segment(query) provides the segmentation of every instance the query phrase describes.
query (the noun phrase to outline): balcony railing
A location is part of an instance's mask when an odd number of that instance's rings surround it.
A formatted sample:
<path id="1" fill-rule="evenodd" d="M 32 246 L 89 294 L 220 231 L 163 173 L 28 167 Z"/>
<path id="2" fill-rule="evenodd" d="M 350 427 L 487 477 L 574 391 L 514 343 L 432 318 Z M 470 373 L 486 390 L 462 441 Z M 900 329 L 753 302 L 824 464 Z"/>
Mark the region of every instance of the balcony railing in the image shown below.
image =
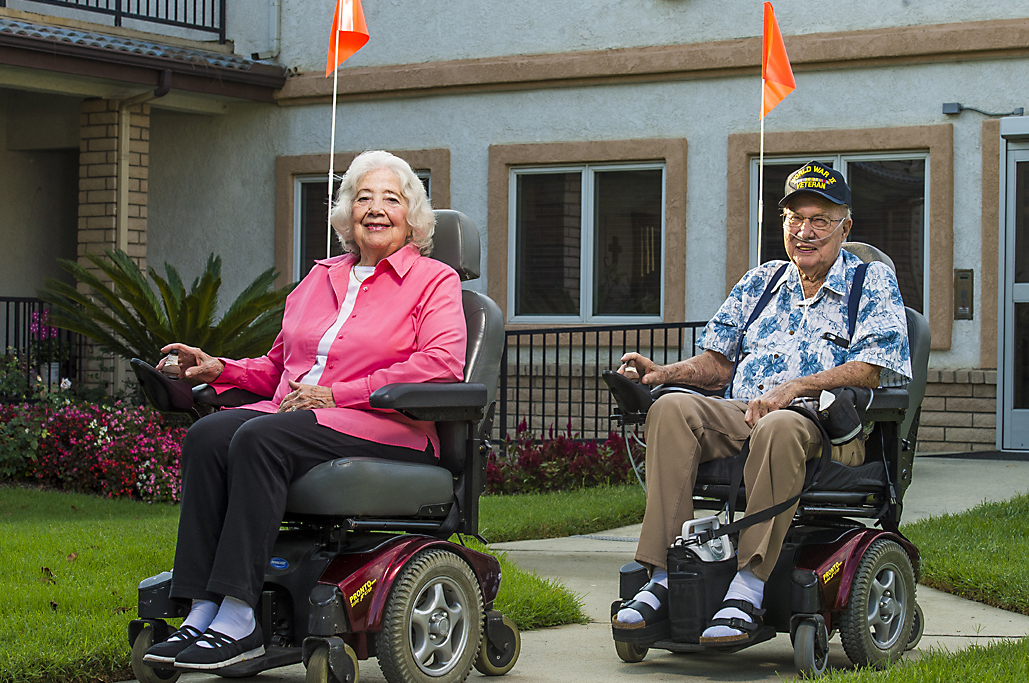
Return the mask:
<path id="1" fill-rule="evenodd" d="M 16 399 L 13 395 L 6 395 L 6 391 L 19 384 L 23 387 L 45 386 L 56 388 L 62 379 L 68 379 L 79 385 L 84 381 L 86 366 L 86 345 L 83 336 L 68 331 L 55 328 L 50 325 L 50 305 L 34 298 L 20 297 L 0 297 L 0 339 L 4 340 L 0 351 L 0 385 L 4 390 L 0 392 L 0 401 Z"/>
<path id="2" fill-rule="evenodd" d="M 621 325 L 561 328 L 527 329 L 508 331 L 500 381 L 498 413 L 495 421 L 496 431 L 503 440 L 507 434 L 513 437 L 523 419 L 534 437 L 539 437 L 552 427 L 561 433 L 570 426 L 576 438 L 604 440 L 614 425 L 610 420 L 613 404 L 609 392 L 600 377 L 601 371 L 618 368 L 623 353 L 637 351 L 661 364 L 676 362 L 695 355 L 695 344 L 706 322 L 686 322 L 649 325 Z"/>
<path id="3" fill-rule="evenodd" d="M 29 0 L 27 1 L 113 16 L 115 26 L 122 26 L 123 18 L 180 27 L 217 34 L 221 44 L 226 41 L 225 0 Z M 6 6 L 7 0 L 0 0 L 0 7 Z"/>

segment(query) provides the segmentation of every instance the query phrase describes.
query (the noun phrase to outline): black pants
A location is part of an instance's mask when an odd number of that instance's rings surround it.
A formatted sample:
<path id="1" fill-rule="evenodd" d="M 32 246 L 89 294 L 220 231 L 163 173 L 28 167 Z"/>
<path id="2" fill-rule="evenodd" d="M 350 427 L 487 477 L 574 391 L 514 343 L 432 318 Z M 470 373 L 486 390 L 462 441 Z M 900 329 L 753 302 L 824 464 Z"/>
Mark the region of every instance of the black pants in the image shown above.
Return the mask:
<path id="1" fill-rule="evenodd" d="M 364 456 L 433 464 L 437 462 L 430 446 L 424 451 L 385 445 L 350 436 L 317 424 L 314 414 L 309 410 L 272 414 L 244 409 L 219 411 L 198 421 L 189 430 L 183 443 L 181 462 L 182 484 L 181 507 L 171 592 L 173 598 L 219 600 L 224 596 L 233 596 L 256 607 L 263 587 L 263 578 L 284 513 L 289 484 L 317 464 L 339 458 Z"/>

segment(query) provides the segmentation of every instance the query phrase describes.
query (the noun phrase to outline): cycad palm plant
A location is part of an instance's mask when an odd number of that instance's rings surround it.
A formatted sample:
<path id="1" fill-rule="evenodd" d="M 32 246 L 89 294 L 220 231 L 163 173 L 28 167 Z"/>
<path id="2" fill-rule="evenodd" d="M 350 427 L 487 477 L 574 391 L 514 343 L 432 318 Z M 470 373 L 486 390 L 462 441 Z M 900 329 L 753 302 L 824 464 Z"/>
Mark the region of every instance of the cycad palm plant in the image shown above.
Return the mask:
<path id="1" fill-rule="evenodd" d="M 273 268 L 264 271 L 238 296 L 219 321 L 215 322 L 221 278 L 221 258 L 211 253 L 203 274 L 194 280 L 188 292 L 175 268 L 165 263 L 165 278 L 151 268 L 148 273 L 156 285 L 156 293 L 141 269 L 123 250 L 108 250 L 105 258 L 87 254 L 86 258 L 112 282 L 107 286 L 98 276 L 77 262 L 61 259 L 59 265 L 90 290 L 85 294 L 66 283 L 48 277 L 38 296 L 53 306 L 50 324 L 84 335 L 105 351 L 128 359 L 136 357 L 155 363 L 160 359 L 162 347 L 171 342 L 180 342 L 201 348 L 212 355 L 235 358 L 258 356 L 268 351 L 281 327 L 285 298 L 293 285 L 277 290 L 272 289 L 276 273 Z"/>

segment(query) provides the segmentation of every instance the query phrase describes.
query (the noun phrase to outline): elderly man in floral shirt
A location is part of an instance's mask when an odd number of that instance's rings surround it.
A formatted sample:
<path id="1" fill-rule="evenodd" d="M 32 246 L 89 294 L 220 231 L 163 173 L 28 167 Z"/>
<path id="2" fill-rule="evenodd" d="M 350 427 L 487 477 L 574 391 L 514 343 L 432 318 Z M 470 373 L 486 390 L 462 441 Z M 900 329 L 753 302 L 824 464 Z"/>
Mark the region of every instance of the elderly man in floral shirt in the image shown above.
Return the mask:
<path id="1" fill-rule="evenodd" d="M 612 619 L 615 630 L 662 638 L 668 623 L 666 553 L 685 521 L 693 518 L 692 495 L 699 463 L 738 455 L 749 436 L 750 454 L 744 469 L 749 513 L 763 510 L 801 493 L 805 475 L 805 461 L 821 454 L 822 434 L 811 420 L 793 411 L 780 410 L 798 398 L 819 396 L 820 392 L 844 386 L 875 387 L 905 385 L 911 376 L 905 311 L 895 276 L 885 264 L 876 262 L 867 266 L 853 338 L 848 338 L 848 301 L 855 272 L 862 261 L 840 247 L 851 231 L 851 192 L 841 174 L 813 160 L 789 176 L 782 202 L 785 247 L 791 263 L 774 286 L 772 298 L 741 338 L 741 332 L 782 262 L 770 262 L 753 269 L 740 280 L 705 329 L 699 356 L 671 365 L 659 365 L 635 352 L 624 355 L 620 372 L 650 385 L 675 382 L 711 389 L 727 387 L 726 398 L 711 398 L 683 392 L 661 396 L 649 410 L 646 421 L 648 500 L 635 560 L 651 568 L 651 581 Z M 739 541 L 738 568 L 721 608 L 700 640 L 708 645 L 738 645 L 756 638 L 765 584 L 775 564 L 796 505 L 774 518 L 742 530 Z M 849 466 L 863 463 L 864 441 L 833 447 L 832 458 Z"/>

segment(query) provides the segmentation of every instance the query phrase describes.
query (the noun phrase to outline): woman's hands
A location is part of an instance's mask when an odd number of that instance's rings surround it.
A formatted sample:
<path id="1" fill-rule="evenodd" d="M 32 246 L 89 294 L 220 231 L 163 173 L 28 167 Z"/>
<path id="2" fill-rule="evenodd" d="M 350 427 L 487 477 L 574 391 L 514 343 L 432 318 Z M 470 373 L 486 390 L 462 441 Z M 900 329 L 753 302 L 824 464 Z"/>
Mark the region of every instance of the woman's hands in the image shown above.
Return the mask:
<path id="1" fill-rule="evenodd" d="M 289 379 L 289 387 L 294 390 L 286 395 L 280 405 L 278 412 L 289 412 L 299 410 L 311 410 L 319 408 L 331 408 L 336 406 L 331 387 L 315 385 L 301 384 Z"/>
<path id="2" fill-rule="evenodd" d="M 179 366 L 179 378 L 190 382 L 196 385 L 213 382 L 220 376 L 224 369 L 224 363 L 220 360 L 209 355 L 200 349 L 179 343 L 172 343 L 162 348 L 161 352 L 165 354 L 173 350 L 178 350 Z M 155 368 L 160 372 L 163 368 L 165 362 L 163 358 Z"/>

